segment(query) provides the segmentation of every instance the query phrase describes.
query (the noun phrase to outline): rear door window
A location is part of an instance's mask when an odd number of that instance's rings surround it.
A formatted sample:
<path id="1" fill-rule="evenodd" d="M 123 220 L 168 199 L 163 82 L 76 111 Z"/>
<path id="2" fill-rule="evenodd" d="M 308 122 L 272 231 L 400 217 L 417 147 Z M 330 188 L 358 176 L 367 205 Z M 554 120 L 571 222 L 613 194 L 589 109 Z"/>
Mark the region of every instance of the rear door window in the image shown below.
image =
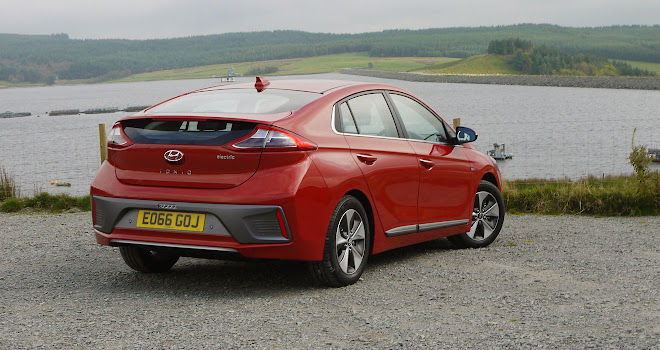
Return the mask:
<path id="1" fill-rule="evenodd" d="M 358 96 L 347 101 L 348 106 L 356 125 L 359 134 L 364 135 L 392 137 L 398 137 L 397 129 L 393 117 L 383 94 L 381 93 L 371 93 Z"/>

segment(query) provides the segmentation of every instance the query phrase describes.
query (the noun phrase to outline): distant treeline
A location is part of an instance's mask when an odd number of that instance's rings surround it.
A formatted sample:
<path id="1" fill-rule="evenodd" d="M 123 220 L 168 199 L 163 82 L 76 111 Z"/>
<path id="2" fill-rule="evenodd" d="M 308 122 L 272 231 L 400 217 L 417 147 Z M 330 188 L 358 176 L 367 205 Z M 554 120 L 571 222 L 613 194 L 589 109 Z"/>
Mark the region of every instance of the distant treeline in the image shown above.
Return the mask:
<path id="1" fill-rule="evenodd" d="M 488 53 L 501 55 L 520 72 L 531 75 L 567 75 L 590 76 L 654 76 L 655 74 L 646 70 L 635 68 L 624 62 L 613 61 L 587 54 L 572 55 L 553 48 L 549 48 L 545 45 L 535 48 L 531 41 L 518 38 L 507 38 L 509 39 L 495 40 L 491 41 L 488 47 Z"/>
<path id="2" fill-rule="evenodd" d="M 101 40 L 88 40 L 70 39 L 67 34 L 36 35 L 0 34 L 0 80 L 36 82 L 48 82 L 54 80 L 55 75 L 61 79 L 89 79 L 106 80 L 138 73 L 212 64 L 306 57 L 352 52 L 365 52 L 374 57 L 416 56 L 421 57 L 465 57 L 486 53 L 490 40 L 519 37 L 559 49 L 568 54 L 584 53 L 602 57 L 653 62 L 660 62 L 660 26 L 619 26 L 588 28 L 574 28 L 543 24 L 522 24 L 508 26 L 414 30 L 390 30 L 379 32 L 355 34 L 333 34 L 296 31 L 270 31 L 200 36 L 168 39 L 136 40 L 105 39 Z"/>

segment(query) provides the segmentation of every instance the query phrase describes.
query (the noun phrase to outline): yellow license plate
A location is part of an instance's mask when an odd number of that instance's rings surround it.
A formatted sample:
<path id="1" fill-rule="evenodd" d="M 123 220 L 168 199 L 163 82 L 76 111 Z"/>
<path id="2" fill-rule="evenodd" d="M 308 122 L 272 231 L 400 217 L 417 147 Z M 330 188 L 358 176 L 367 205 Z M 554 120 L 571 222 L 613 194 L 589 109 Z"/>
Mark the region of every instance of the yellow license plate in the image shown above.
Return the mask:
<path id="1" fill-rule="evenodd" d="M 204 230 L 205 216 L 204 214 L 181 212 L 157 211 L 147 210 L 139 210 L 137 222 L 137 227 L 146 228 L 151 228 L 182 231 L 188 231 L 201 232 Z"/>

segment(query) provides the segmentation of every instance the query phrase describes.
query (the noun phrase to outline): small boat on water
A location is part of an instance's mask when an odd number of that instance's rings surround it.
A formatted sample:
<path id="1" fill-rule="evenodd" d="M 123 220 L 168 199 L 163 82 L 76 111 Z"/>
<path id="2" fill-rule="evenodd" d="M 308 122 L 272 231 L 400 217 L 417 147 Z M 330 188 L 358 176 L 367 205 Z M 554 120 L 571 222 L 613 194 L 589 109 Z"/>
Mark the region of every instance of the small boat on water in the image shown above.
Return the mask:
<path id="1" fill-rule="evenodd" d="M 64 181 L 58 180 L 53 180 L 55 181 L 51 181 L 51 185 L 67 187 L 70 187 L 71 185 L 72 184 Z"/>
<path id="2" fill-rule="evenodd" d="M 119 111 L 119 108 L 115 107 L 111 107 L 109 108 L 96 108 L 84 110 L 82 113 L 87 114 L 100 114 L 111 113 L 115 113 Z"/>
<path id="3" fill-rule="evenodd" d="M 488 151 L 487 154 L 496 160 L 505 160 L 514 158 L 512 153 L 506 153 L 506 146 L 507 145 L 503 144 L 494 143 L 493 145 L 493 149 Z"/>
<path id="4" fill-rule="evenodd" d="M 660 148 L 649 148 L 647 151 L 648 155 L 652 162 L 660 162 Z"/>
<path id="5" fill-rule="evenodd" d="M 48 112 L 48 115 L 51 116 L 72 115 L 75 115 L 80 114 L 80 110 L 78 109 L 67 109 L 63 110 L 56 110 Z"/>
<path id="6" fill-rule="evenodd" d="M 0 113 L 0 118 L 10 118 L 21 117 L 29 116 L 33 115 L 29 112 L 13 112 L 7 111 L 3 113 Z"/>

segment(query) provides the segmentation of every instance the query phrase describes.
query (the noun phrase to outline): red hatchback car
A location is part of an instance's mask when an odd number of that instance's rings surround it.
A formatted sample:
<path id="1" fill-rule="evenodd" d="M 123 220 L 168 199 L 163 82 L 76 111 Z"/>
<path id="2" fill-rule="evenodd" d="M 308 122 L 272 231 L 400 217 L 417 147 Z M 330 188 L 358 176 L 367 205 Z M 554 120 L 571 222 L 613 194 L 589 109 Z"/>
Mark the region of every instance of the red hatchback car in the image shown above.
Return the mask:
<path id="1" fill-rule="evenodd" d="M 256 84 L 232 84 L 201 89 L 173 98 L 116 122 L 108 138 L 108 156 L 91 184 L 94 230 L 99 244 L 119 247 L 125 263 L 140 272 L 167 272 L 181 256 L 227 259 L 236 258 L 308 260 L 313 275 L 322 283 L 332 286 L 350 285 L 359 279 L 370 255 L 400 247 L 447 236 L 458 247 L 484 247 L 493 241 L 501 229 L 505 213 L 502 199 L 500 173 L 494 161 L 468 144 L 477 138 L 475 131 L 461 126 L 454 130 L 429 107 L 407 91 L 389 85 L 323 80 L 285 80 L 270 82 L 258 76 Z"/>

